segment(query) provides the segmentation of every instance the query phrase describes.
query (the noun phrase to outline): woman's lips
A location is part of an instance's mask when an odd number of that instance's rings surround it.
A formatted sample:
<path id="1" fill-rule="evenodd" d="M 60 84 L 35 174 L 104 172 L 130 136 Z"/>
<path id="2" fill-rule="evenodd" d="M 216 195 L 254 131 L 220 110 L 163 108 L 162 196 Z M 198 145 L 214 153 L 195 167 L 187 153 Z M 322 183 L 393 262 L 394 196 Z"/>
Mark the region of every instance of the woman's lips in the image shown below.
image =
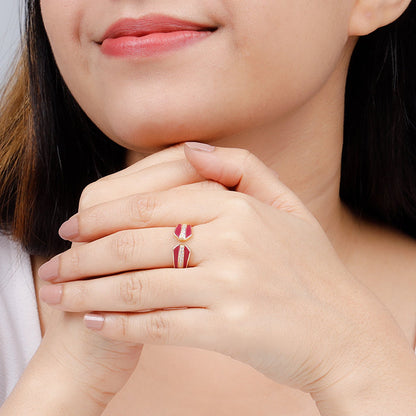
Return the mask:
<path id="1" fill-rule="evenodd" d="M 181 48 L 185 46 L 207 37 L 218 28 L 182 20 L 162 15 L 148 15 L 138 19 L 123 19 L 118 21 L 108 29 L 100 42 L 102 52 L 107 55 L 119 57 L 126 57 L 130 56 L 139 57 L 146 57 Z"/>
<path id="2" fill-rule="evenodd" d="M 154 33 L 140 37 L 130 36 L 124 36 L 116 38 L 109 38 L 104 40 L 101 47 L 102 52 L 107 55 L 118 57 L 126 57 L 130 56 L 139 57 L 146 57 L 181 48 L 194 42 L 210 35 L 211 31 L 174 31 L 176 32 L 158 33 Z"/>

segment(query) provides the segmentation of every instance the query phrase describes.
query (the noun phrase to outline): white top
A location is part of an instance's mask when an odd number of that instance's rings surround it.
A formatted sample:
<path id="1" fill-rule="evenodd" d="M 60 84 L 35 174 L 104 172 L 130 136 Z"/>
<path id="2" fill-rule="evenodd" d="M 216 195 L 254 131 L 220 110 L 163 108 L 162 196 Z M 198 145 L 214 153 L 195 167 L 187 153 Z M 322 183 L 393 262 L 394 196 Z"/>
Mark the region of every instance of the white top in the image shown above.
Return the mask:
<path id="1" fill-rule="evenodd" d="M 10 394 L 41 342 L 41 334 L 39 318 L 30 259 L 29 255 L 22 249 L 20 245 L 0 232 L 0 406 Z"/>
<path id="2" fill-rule="evenodd" d="M 20 245 L 0 232 L 0 406 L 11 392 L 40 344 L 41 340 L 41 334 L 39 318 L 30 259 L 29 255 L 23 250 Z"/>

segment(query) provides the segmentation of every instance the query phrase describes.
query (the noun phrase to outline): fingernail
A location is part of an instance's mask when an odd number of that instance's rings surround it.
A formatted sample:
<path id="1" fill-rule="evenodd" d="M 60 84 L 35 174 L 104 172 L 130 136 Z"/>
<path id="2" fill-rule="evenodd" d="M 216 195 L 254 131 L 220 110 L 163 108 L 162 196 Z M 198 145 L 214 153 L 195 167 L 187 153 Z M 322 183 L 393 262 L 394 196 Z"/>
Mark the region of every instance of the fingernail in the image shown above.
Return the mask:
<path id="1" fill-rule="evenodd" d="M 89 329 L 96 330 L 100 330 L 103 328 L 104 322 L 104 318 L 102 315 L 96 314 L 87 314 L 84 316 L 84 320 L 85 326 Z"/>
<path id="2" fill-rule="evenodd" d="M 59 258 L 60 257 L 56 256 L 41 266 L 38 271 L 39 278 L 46 281 L 50 281 L 53 280 L 58 277 L 59 267 Z"/>
<path id="3" fill-rule="evenodd" d="M 70 240 L 76 238 L 79 234 L 79 228 L 78 217 L 74 216 L 62 224 L 58 232 L 61 238 L 65 239 L 66 240 Z"/>
<path id="4" fill-rule="evenodd" d="M 39 294 L 41 300 L 51 305 L 56 305 L 61 303 L 63 291 L 63 286 L 61 285 L 51 285 L 49 286 L 45 286 L 40 289 Z"/>
<path id="5" fill-rule="evenodd" d="M 197 142 L 186 142 L 185 145 L 189 147 L 192 150 L 208 152 L 212 152 L 215 150 L 215 146 L 210 145 L 205 143 Z"/>

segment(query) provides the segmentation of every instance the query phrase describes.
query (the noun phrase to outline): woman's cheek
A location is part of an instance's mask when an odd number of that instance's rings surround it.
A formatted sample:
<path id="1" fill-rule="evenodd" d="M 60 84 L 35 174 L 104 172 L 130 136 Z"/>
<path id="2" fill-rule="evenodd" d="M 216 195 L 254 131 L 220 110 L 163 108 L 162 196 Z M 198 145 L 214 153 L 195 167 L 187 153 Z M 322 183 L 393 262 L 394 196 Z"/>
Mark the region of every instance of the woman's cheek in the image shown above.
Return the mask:
<path id="1" fill-rule="evenodd" d="M 111 4 L 104 0 L 60 0 L 42 0 L 42 11 L 45 25 L 58 66 L 65 81 L 75 98 L 89 117 L 105 134 L 125 147 L 133 149 L 163 145 L 185 140 L 204 140 L 234 134 L 251 127 L 269 122 L 299 107 L 319 90 L 334 70 L 346 40 L 346 21 L 342 7 L 329 0 L 300 0 L 294 3 L 265 0 L 225 0 L 218 2 L 230 10 L 223 30 L 212 47 L 186 65 L 168 65 L 163 58 L 156 62 L 157 72 L 139 64 L 128 66 L 120 63 L 115 66 L 101 54 L 99 47 L 92 41 L 94 30 L 98 33 L 102 20 L 100 13 L 104 15 Z M 179 51 L 179 63 L 182 55 Z"/>

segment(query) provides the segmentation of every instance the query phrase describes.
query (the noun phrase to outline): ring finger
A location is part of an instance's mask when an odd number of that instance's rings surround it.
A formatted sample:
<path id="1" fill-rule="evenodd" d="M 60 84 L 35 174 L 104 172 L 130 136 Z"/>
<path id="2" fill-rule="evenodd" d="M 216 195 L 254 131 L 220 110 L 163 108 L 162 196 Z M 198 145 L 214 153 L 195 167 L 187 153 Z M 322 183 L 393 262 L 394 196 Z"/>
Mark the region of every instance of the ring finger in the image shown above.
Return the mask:
<path id="1" fill-rule="evenodd" d="M 185 244 L 191 252 L 188 267 L 195 267 L 209 257 L 208 247 L 201 243 L 204 239 L 203 235 L 207 233 L 206 229 L 207 225 L 203 224 L 191 228 L 196 237 L 192 236 L 190 240 L 185 243 L 180 243 L 174 235 L 175 227 L 169 227 L 149 228 L 120 231 L 89 243 L 74 247 L 55 257 L 39 269 L 38 273 L 40 278 L 47 281 L 61 282 L 114 274 L 132 270 L 156 269 L 173 267 L 173 249 L 180 244 Z"/>

